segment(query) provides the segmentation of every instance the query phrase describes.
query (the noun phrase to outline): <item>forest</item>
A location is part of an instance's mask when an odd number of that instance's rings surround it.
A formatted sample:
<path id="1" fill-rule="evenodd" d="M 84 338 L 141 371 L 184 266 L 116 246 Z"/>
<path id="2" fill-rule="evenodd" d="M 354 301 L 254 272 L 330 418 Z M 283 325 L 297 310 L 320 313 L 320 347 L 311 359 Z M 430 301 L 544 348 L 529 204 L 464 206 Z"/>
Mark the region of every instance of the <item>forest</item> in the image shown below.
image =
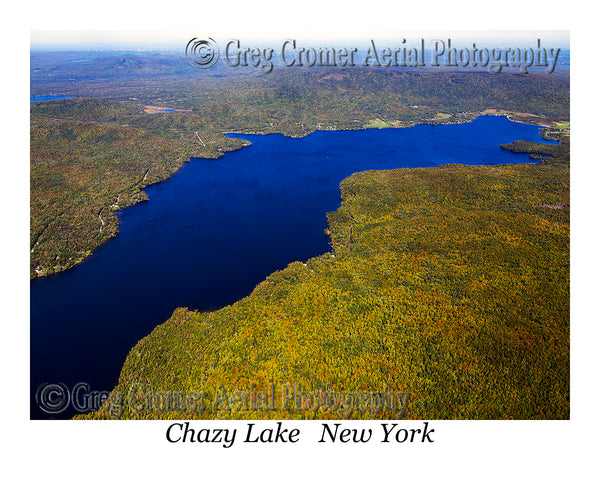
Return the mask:
<path id="1" fill-rule="evenodd" d="M 80 418 L 166 419 L 177 418 L 398 418 L 398 412 L 353 410 L 344 412 L 312 408 L 298 409 L 275 396 L 275 409 L 222 408 L 218 400 L 222 392 L 255 392 L 290 384 L 309 392 L 395 391 L 410 394 L 400 419 L 569 419 L 569 168 L 568 137 L 557 129 L 549 134 L 561 140 L 539 163 L 488 167 L 459 165 L 356 173 L 341 183 L 342 206 L 327 217 L 334 250 L 305 263 L 295 262 L 260 283 L 250 296 L 218 311 L 200 312 L 178 308 L 171 318 L 138 343 L 129 354 L 110 400 L 99 411 Z M 204 393 L 204 409 L 174 408 L 161 392 Z"/>
<path id="2" fill-rule="evenodd" d="M 121 209 L 147 199 L 142 187 L 167 179 L 192 157 L 217 158 L 225 152 L 240 148 L 248 142 L 228 138 L 221 134 L 202 130 L 198 132 L 201 143 L 196 136 L 192 118 L 186 117 L 186 130 L 165 128 L 152 117 L 145 124 L 135 108 L 119 106 L 107 101 L 92 99 L 77 99 L 32 104 L 30 154 L 30 277 L 44 276 L 62 271 L 80 262 L 103 243 L 118 233 L 118 220 L 114 213 Z"/>

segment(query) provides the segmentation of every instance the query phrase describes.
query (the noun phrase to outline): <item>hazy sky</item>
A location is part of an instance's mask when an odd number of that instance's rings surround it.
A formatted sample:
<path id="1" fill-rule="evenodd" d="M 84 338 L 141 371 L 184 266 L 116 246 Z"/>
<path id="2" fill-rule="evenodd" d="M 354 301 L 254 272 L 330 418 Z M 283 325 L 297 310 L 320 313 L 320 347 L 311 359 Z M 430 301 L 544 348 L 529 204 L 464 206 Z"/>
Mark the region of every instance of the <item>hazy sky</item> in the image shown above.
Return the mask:
<path id="1" fill-rule="evenodd" d="M 215 29 L 208 31 L 176 31 L 168 30 L 162 31 L 86 30 L 32 30 L 30 37 L 31 50 L 66 49 L 71 50 L 104 48 L 109 49 L 136 49 L 165 47 L 170 48 L 184 48 L 186 43 L 193 37 L 203 38 L 212 37 L 219 43 L 234 38 L 244 41 L 263 42 L 280 42 L 290 38 L 323 45 L 334 43 L 356 43 L 372 39 L 382 42 L 388 42 L 392 47 L 404 38 L 408 41 L 424 38 L 426 40 L 449 38 L 458 43 L 467 43 L 477 42 L 478 46 L 493 46 L 497 45 L 512 46 L 533 46 L 537 38 L 541 38 L 544 44 L 551 47 L 565 47 L 569 45 L 569 32 L 544 30 L 534 31 L 498 31 L 484 30 L 462 31 L 355 31 L 351 33 L 339 30 L 319 31 L 302 30 L 277 32 L 272 30 L 267 33 L 258 29 L 254 30 L 250 29 L 233 31 Z"/>

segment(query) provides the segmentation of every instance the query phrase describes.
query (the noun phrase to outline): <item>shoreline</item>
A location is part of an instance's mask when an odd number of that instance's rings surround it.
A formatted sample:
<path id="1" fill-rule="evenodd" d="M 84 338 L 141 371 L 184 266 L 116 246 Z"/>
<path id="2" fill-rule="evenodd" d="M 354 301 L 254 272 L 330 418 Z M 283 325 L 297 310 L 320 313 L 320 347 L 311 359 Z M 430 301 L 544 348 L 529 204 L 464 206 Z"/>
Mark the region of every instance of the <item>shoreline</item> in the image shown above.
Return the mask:
<path id="1" fill-rule="evenodd" d="M 554 128 L 550 125 L 537 123 L 531 123 L 511 118 L 511 116 L 523 116 L 537 118 L 544 118 L 537 115 L 518 112 L 512 112 L 494 109 L 486 109 L 481 112 L 473 113 L 474 118 L 459 122 L 454 121 L 450 122 L 441 122 L 436 124 L 426 123 L 414 123 L 410 125 L 405 125 L 377 128 L 379 130 L 406 128 L 411 128 L 418 125 L 440 126 L 466 124 L 470 123 L 482 116 L 503 116 L 513 122 L 539 126 L 546 128 Z M 82 263 L 92 255 L 97 250 L 119 234 L 119 222 L 117 217 L 116 231 L 106 238 L 86 255 L 65 268 L 51 272 L 43 273 L 30 276 L 30 284 L 37 279 L 42 278 L 48 278 L 67 271 Z M 149 200 L 143 191 L 146 187 L 160 183 L 169 179 L 181 170 L 185 164 L 189 163 L 194 158 L 209 158 L 211 157 L 192 156 L 186 160 L 182 161 L 180 166 L 166 178 L 158 179 L 140 187 L 138 192 L 133 195 L 143 194 L 132 203 L 121 207 L 116 210 L 112 210 L 113 216 L 120 211 L 138 204 Z M 341 129 L 337 130 L 321 129 L 313 130 L 303 136 L 290 135 L 282 132 L 242 132 L 238 131 L 218 132 L 223 135 L 266 135 L 279 134 L 289 138 L 295 138 L 300 139 L 305 138 L 317 131 L 325 132 L 348 131 L 346 132 L 368 130 L 374 129 L 367 127 L 352 129 Z M 220 158 L 229 152 L 236 151 L 252 144 L 251 143 L 243 143 L 240 147 L 225 151 L 221 149 L 218 150 L 219 155 L 214 159 Z M 244 142 L 248 142 L 246 140 L 238 139 Z"/>
<path id="2" fill-rule="evenodd" d="M 168 180 L 181 170 L 185 165 L 190 163 L 192 159 L 196 158 L 201 159 L 211 159 L 211 157 L 191 156 L 187 160 L 183 160 L 178 168 L 166 178 L 160 178 L 138 186 L 139 190 L 133 193 L 134 198 L 133 202 L 113 210 L 109 204 L 104 206 L 111 210 L 111 214 L 116 217 L 117 213 L 128 208 L 144 202 L 149 201 L 149 199 L 145 193 L 144 188 L 155 185 Z M 118 235 L 120 222 L 117 217 L 116 231 L 112 233 L 100 243 L 91 250 L 83 257 L 77 260 L 72 264 L 64 268 L 50 272 L 38 274 L 37 271 L 35 276 L 30 276 L 30 286 L 36 279 L 49 278 L 68 271 L 84 262 L 96 251 Z M 250 145 L 249 143 L 242 143 L 239 147 L 224 151 L 220 149 L 218 151 L 219 155 L 215 159 L 221 158 L 226 153 L 238 150 Z M 31 267 L 31 256 L 30 258 L 30 269 Z"/>
<path id="3" fill-rule="evenodd" d="M 163 331 L 174 325 L 182 326 L 185 322 L 181 318 L 191 317 L 195 318 L 201 315 L 218 315 L 221 310 L 238 307 L 250 301 L 249 298 L 255 295 L 261 295 L 261 291 L 278 284 L 280 277 L 290 270 L 298 269 L 302 270 L 307 267 L 312 268 L 311 263 L 329 261 L 337 257 L 341 258 L 345 253 L 344 246 L 333 240 L 332 231 L 336 222 L 332 222 L 328 212 L 327 217 L 328 226 L 326 233 L 331 240 L 330 246 L 332 250 L 310 258 L 305 261 L 293 261 L 282 269 L 271 272 L 265 279 L 256 285 L 252 292 L 227 306 L 212 310 L 191 310 L 186 307 L 178 307 L 173 311 L 172 315 L 163 322 L 155 326 L 151 332 L 140 339 L 131 349 L 122 365 L 121 372 L 110 394 L 117 392 L 120 387 L 127 382 L 123 376 L 126 368 L 131 369 L 131 364 L 135 363 L 134 354 L 139 358 L 140 354 L 139 346 L 144 342 L 154 342 L 158 338 L 156 333 L 161 331 L 160 335 L 164 335 Z M 346 208 L 343 185 L 348 183 L 353 175 L 361 174 L 365 175 L 368 172 L 355 172 L 342 180 L 339 186 L 342 194 L 340 204 L 337 209 L 330 213 L 335 214 Z M 105 419 L 106 411 L 102 406 L 98 411 L 94 411 L 74 416 L 73 420 L 88 419 Z M 443 167 L 447 165 L 439 165 L 432 167 L 410 167 L 387 170 L 389 172 L 396 170 L 428 170 Z M 480 167 L 497 168 L 503 164 L 486 166 L 474 165 L 448 164 L 460 167 L 476 168 Z M 531 162 L 532 165 L 537 165 L 537 162 Z"/>
<path id="4" fill-rule="evenodd" d="M 516 123 L 520 123 L 548 128 L 553 128 L 554 124 L 569 121 L 564 119 L 550 122 L 529 122 L 515 118 L 524 117 L 530 117 L 533 119 L 544 119 L 545 117 L 539 115 L 520 112 L 506 111 L 498 109 L 487 109 L 479 112 L 465 112 L 465 116 L 471 116 L 474 118 L 461 118 L 453 117 L 437 119 L 433 118 L 426 121 L 416 122 L 407 122 L 401 125 L 381 127 L 369 127 L 365 126 L 354 128 L 319 128 L 309 131 L 304 135 L 295 135 L 286 133 L 282 131 L 220 131 L 225 135 L 282 135 L 289 138 L 305 138 L 316 132 L 346 132 L 368 130 L 378 130 L 412 128 L 420 125 L 439 126 L 469 124 L 482 116 L 502 116 Z"/>

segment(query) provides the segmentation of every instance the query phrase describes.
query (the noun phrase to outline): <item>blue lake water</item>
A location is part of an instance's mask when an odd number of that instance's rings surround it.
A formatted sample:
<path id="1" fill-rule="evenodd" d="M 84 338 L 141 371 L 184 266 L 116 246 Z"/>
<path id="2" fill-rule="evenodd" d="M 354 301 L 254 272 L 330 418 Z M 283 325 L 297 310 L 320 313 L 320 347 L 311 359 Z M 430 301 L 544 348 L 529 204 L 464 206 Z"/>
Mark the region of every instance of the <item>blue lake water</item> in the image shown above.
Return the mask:
<path id="1" fill-rule="evenodd" d="M 30 103 L 35 102 L 47 101 L 54 100 L 59 100 L 73 98 L 70 96 L 59 95 L 55 95 L 53 96 L 38 96 L 30 97 Z"/>
<path id="2" fill-rule="evenodd" d="M 96 391 L 113 389 L 128 351 L 180 306 L 201 310 L 215 309 L 230 304 L 246 295 L 273 271 L 284 268 L 290 262 L 322 254 L 331 248 L 325 234 L 327 212 L 337 209 L 340 203 L 339 182 L 356 171 L 410 167 L 429 167 L 450 163 L 486 165 L 530 162 L 528 156 L 501 150 L 498 145 L 516 140 L 542 141 L 538 127 L 512 122 L 503 117 L 481 117 L 468 124 L 445 126 L 418 126 L 408 129 L 394 129 L 332 132 L 316 132 L 303 139 L 292 139 L 279 135 L 230 135 L 249 140 L 254 144 L 215 160 L 193 159 L 167 181 L 145 188 L 150 200 L 119 212 L 120 233 L 78 266 L 61 274 L 31 281 L 31 418 L 67 418 L 76 413 L 71 407 L 57 416 L 41 412 L 35 401 L 35 392 L 42 383 L 62 383 L 69 390 L 81 381 Z"/>

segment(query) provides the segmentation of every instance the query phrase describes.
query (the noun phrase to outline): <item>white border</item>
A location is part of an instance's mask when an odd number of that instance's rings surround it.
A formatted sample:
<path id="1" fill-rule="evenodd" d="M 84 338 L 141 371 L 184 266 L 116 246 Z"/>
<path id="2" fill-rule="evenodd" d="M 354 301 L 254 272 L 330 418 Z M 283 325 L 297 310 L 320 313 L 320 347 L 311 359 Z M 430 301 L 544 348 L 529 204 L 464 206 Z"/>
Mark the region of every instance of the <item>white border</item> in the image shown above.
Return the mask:
<path id="1" fill-rule="evenodd" d="M 3 127 L 5 176 L 1 199 L 8 219 L 3 226 L 2 246 L 4 270 L 2 290 L 5 306 L 2 358 L 3 372 L 2 393 L 3 435 L 10 446 L 4 457 L 24 477 L 98 478 L 106 476 L 144 478 L 176 478 L 180 475 L 232 477 L 323 477 L 327 475 L 359 477 L 397 476 L 484 478 L 587 478 L 583 471 L 598 472 L 594 464 L 597 386 L 595 351 L 598 317 L 593 304 L 597 282 L 591 274 L 598 266 L 597 241 L 598 199 L 594 197 L 598 155 L 592 143 L 595 139 L 596 65 L 593 14 L 582 15 L 576 4 L 553 1 L 532 4 L 511 0 L 495 3 L 475 1 L 447 2 L 371 2 L 327 4 L 316 0 L 297 2 L 226 2 L 212 5 L 174 1 L 141 3 L 110 0 L 103 2 L 60 1 L 20 3 L 18 15 L 5 10 L 7 29 L 2 32 L 4 51 L 7 55 L 3 69 L 4 112 Z M 357 37 L 411 31 L 492 29 L 499 30 L 571 30 L 572 70 L 572 342 L 572 420 L 549 422 L 432 422 L 437 433 L 434 445 L 321 445 L 308 439 L 319 435 L 319 423 L 301 423 L 304 438 L 300 445 L 264 447 L 245 445 L 227 450 L 217 446 L 171 445 L 164 440 L 166 422 L 34 422 L 28 420 L 29 365 L 28 268 L 28 194 L 29 120 L 26 97 L 29 92 L 29 30 L 72 29 L 127 30 L 143 29 L 200 31 L 249 38 L 254 34 L 291 37 Z"/>

